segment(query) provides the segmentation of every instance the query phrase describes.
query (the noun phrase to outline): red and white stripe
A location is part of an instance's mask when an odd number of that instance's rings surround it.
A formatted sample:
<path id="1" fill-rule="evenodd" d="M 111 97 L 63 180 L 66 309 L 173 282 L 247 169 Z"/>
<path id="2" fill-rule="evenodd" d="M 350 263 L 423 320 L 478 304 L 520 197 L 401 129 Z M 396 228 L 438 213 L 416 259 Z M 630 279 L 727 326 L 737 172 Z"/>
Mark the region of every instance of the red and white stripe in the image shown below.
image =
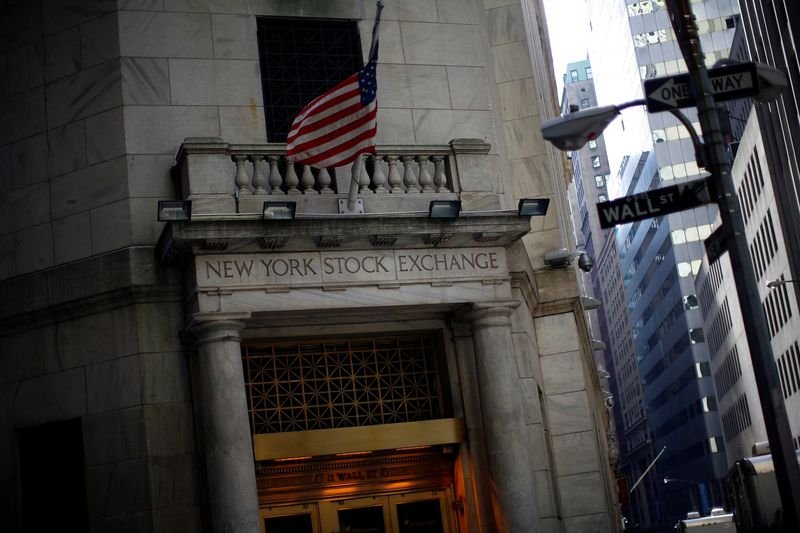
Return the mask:
<path id="1" fill-rule="evenodd" d="M 287 160 L 301 164 L 305 164 L 319 168 L 326 168 L 344 165 L 353 161 L 359 153 L 374 153 L 377 124 L 377 99 L 373 98 L 371 103 L 362 106 L 358 72 L 341 82 L 329 91 L 313 100 L 295 118 L 287 138 Z"/>

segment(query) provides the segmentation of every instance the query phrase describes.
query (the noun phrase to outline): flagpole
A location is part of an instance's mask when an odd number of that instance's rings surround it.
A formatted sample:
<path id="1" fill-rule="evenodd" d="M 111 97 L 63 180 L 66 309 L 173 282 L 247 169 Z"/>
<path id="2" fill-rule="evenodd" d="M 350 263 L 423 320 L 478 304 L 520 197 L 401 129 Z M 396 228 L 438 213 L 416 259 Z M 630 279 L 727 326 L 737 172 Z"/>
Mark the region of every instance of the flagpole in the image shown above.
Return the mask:
<path id="1" fill-rule="evenodd" d="M 665 445 L 655 458 L 646 469 L 634 484 L 629 490 L 629 494 L 635 490 L 642 480 L 652 468 L 656 462 L 666 450 L 666 446 Z"/>
<path id="2" fill-rule="evenodd" d="M 349 190 L 348 203 L 348 212 L 355 212 L 358 201 L 357 197 L 360 185 L 359 183 L 361 172 L 362 174 L 364 164 L 362 154 L 358 154 L 354 164 L 352 167 L 352 178 Z"/>
<path id="3" fill-rule="evenodd" d="M 352 180 L 350 184 L 347 207 L 349 212 L 353 212 L 356 210 L 358 193 L 360 186 L 359 180 L 362 172 L 364 163 L 362 155 L 358 153 L 355 163 L 352 168 Z M 384 6 L 384 0 L 377 0 L 376 5 L 376 12 L 375 19 L 372 31 L 372 36 L 370 49 L 368 57 L 368 61 L 374 57 L 378 41 L 378 33 L 381 13 Z"/>

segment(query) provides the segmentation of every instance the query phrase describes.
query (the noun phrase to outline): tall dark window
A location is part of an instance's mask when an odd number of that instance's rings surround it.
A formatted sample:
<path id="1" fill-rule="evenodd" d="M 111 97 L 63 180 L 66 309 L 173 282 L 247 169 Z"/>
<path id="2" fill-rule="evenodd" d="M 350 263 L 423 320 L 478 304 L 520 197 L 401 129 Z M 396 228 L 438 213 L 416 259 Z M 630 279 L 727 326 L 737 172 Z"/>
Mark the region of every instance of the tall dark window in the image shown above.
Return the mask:
<path id="1" fill-rule="evenodd" d="M 17 430 L 19 455 L 22 526 L 20 530 L 24 532 L 65 531 L 89 531 L 88 520 L 82 428 L 80 418 Z"/>
<path id="2" fill-rule="evenodd" d="M 258 40 L 268 142 L 285 142 L 292 121 L 300 109 L 313 99 L 354 73 L 363 66 L 363 62 L 357 24 L 355 21 L 310 19 L 306 18 L 265 18 L 258 18 Z"/>

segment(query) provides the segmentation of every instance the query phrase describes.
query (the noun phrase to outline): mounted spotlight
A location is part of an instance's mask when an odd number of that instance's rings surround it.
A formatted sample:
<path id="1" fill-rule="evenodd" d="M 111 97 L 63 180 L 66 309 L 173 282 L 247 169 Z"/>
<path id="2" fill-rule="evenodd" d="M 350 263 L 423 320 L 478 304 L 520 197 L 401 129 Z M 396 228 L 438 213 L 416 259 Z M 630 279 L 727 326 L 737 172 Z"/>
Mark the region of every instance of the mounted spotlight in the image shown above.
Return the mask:
<path id="1" fill-rule="evenodd" d="M 549 206 L 550 198 L 524 198 L 519 200 L 518 207 L 518 216 L 545 216 Z"/>
<path id="2" fill-rule="evenodd" d="M 578 267 L 583 271 L 589 273 L 593 268 L 594 264 L 594 260 L 587 252 L 583 251 L 569 252 L 565 247 L 545 253 L 544 258 L 544 263 L 548 266 L 554 268 L 564 268 L 570 265 L 575 258 L 578 257 Z"/>
<path id="3" fill-rule="evenodd" d="M 158 221 L 183 221 L 191 219 L 191 201 L 158 201 L 158 213 L 157 217 Z"/>
<path id="4" fill-rule="evenodd" d="M 295 218 L 296 202 L 264 202 L 262 215 L 264 220 L 291 220 Z"/>
<path id="5" fill-rule="evenodd" d="M 432 200 L 429 205 L 429 218 L 458 218 L 461 208 L 461 200 Z"/>
<path id="6" fill-rule="evenodd" d="M 606 345 L 603 341 L 595 339 L 591 339 L 591 346 L 593 351 L 601 351 L 606 350 Z"/>
<path id="7" fill-rule="evenodd" d="M 599 308 L 601 304 L 599 300 L 593 297 L 589 296 L 581 296 L 580 301 L 582 306 L 585 311 L 591 310 Z"/>

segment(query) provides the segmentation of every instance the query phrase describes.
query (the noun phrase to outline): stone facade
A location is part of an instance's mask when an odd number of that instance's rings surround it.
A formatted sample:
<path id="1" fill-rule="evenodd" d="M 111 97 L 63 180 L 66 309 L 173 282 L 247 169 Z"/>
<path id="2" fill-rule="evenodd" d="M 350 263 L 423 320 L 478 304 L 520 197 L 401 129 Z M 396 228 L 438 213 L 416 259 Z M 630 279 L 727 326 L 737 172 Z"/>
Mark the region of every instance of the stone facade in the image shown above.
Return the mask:
<path id="1" fill-rule="evenodd" d="M 365 50 L 375 9 L 370 1 L 101 1 L 44 0 L 5 5 L 0 48 L 0 343 L 0 530 L 29 528 L 31 499 L 47 494 L 29 484 L 29 459 L 21 460 L 20 435 L 27 430 L 70 419 L 80 425 L 87 521 L 90 531 L 257 531 L 265 510 L 262 486 L 266 462 L 254 451 L 242 365 L 242 347 L 268 339 L 359 336 L 411 331 L 433 332 L 446 365 L 439 372 L 448 392 L 445 417 L 464 430 L 446 439 L 449 460 L 445 531 L 616 531 L 617 523 L 606 439 L 607 421 L 573 269 L 545 269 L 541 256 L 551 249 L 569 246 L 563 159 L 541 141 L 538 124 L 557 110 L 539 2 L 428 0 L 386 3 L 381 29 L 378 155 L 360 193 L 364 214 L 339 213 L 350 180 L 345 168 L 334 173 L 339 194 L 291 188 L 291 177 L 283 175 L 284 199 L 297 203 L 297 219 L 273 224 L 261 219 L 261 204 L 278 194 L 259 194 L 260 163 L 278 164 L 282 146 L 267 143 L 256 26 L 257 16 L 357 19 Z M 384 168 L 390 185 L 392 156 L 422 186 L 414 195 L 407 180 L 392 193 L 378 195 L 374 167 Z M 158 199 L 191 199 L 193 219 L 165 224 L 156 219 Z M 427 218 L 429 199 L 461 199 L 463 213 L 455 220 Z M 523 197 L 551 198 L 547 217 L 517 217 L 515 203 Z"/>

